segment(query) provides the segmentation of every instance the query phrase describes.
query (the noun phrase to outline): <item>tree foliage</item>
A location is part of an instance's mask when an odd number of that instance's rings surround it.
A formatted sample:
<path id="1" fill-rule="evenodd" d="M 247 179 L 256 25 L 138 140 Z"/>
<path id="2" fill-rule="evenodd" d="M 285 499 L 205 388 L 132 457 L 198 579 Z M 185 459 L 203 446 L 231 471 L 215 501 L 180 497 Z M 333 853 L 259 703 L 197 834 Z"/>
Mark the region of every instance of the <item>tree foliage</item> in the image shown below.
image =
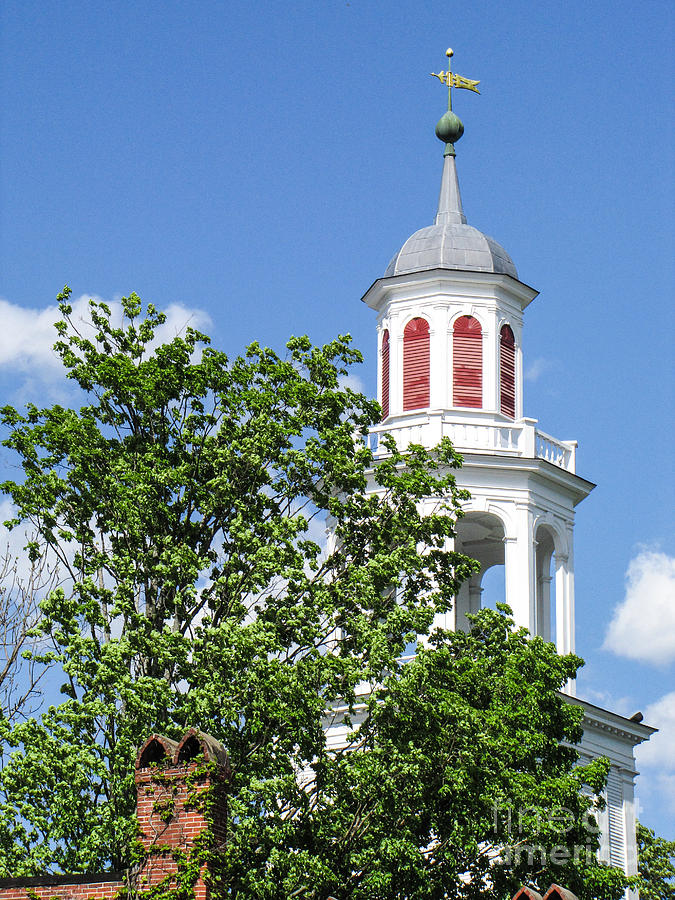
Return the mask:
<path id="1" fill-rule="evenodd" d="M 638 866 L 640 878 L 639 888 L 641 900 L 675 900 L 675 841 L 670 841 L 656 836 L 654 831 L 638 822 L 637 827 L 638 859 Z"/>
<path id="2" fill-rule="evenodd" d="M 360 440 L 379 417 L 379 406 L 342 384 L 341 378 L 360 357 L 344 337 L 318 349 L 306 338 L 290 339 L 285 358 L 256 344 L 232 361 L 191 328 L 162 346 L 152 342 L 164 316 L 132 295 L 122 301 L 125 320 L 117 327 L 106 304 L 92 302 L 90 331 L 72 320 L 67 288 L 60 297 L 59 352 L 69 375 L 85 394 L 82 408 L 2 409 L 6 445 L 20 456 L 25 479 L 2 485 L 17 509 L 15 524 L 29 522 L 37 535 L 27 548 L 33 560 L 48 556 L 58 562 L 64 581 L 42 601 L 41 634 L 50 647 L 40 658 L 63 673 L 60 698 L 40 716 L 4 729 L 0 868 L 13 875 L 49 870 L 94 871 L 128 864 L 135 834 L 132 766 L 136 748 L 155 729 L 175 738 L 191 725 L 215 735 L 227 747 L 235 771 L 230 800 L 230 843 L 220 862 L 223 895 L 241 898 L 376 898 L 496 897 L 520 883 L 594 885 L 596 897 L 619 897 L 622 877 L 582 855 L 551 863 L 550 851 L 562 844 L 594 849 L 590 799 L 580 788 L 600 789 L 606 770 L 603 761 L 577 768 L 571 743 L 579 739 L 581 710 L 563 702 L 557 692 L 581 662 L 515 629 L 507 614 L 483 610 L 468 633 L 433 632 L 434 615 L 449 610 L 459 585 L 478 565 L 449 548 L 463 498 L 452 473 L 460 461 L 447 441 L 430 453 L 417 446 L 376 455 Z M 328 748 L 325 731 L 328 722 L 344 726 L 346 749 Z M 404 648 L 417 635 L 428 636 L 411 662 L 400 662 Z M 565 828 L 553 820 L 551 809 L 570 813 Z"/>

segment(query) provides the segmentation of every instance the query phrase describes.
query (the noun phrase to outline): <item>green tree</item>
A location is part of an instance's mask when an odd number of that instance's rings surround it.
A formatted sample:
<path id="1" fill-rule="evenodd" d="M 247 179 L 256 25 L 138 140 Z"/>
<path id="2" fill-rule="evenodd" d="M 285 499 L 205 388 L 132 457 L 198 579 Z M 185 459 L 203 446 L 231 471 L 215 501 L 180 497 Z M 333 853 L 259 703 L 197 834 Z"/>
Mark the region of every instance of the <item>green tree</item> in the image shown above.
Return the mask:
<path id="1" fill-rule="evenodd" d="M 581 712 L 556 693 L 581 663 L 515 628 L 505 612 L 480 612 L 469 634 L 432 632 L 434 615 L 449 609 L 460 583 L 476 570 L 476 563 L 448 549 L 463 498 L 452 473 L 460 461 L 447 441 L 430 453 L 419 447 L 376 455 L 360 440 L 380 417 L 377 404 L 341 385 L 340 378 L 360 357 L 344 337 L 318 349 L 305 338 L 291 338 L 284 358 L 255 344 L 232 361 L 194 330 L 157 347 L 153 337 L 164 316 L 132 295 L 122 301 L 125 320 L 117 328 L 106 305 L 91 302 L 91 332 L 72 321 L 67 288 L 60 297 L 57 350 L 86 402 L 81 408 L 2 409 L 6 445 L 20 456 L 25 479 L 2 485 L 18 510 L 13 524 L 29 522 L 37 536 L 27 549 L 32 559 L 54 558 L 63 581 L 42 603 L 43 662 L 62 672 L 61 699 L 27 722 L 4 727 L 0 843 L 0 867 L 8 874 L 33 874 L 42 870 L 95 871 L 129 863 L 135 835 L 132 765 L 137 745 L 154 729 L 176 738 L 192 724 L 223 740 L 234 764 L 229 848 L 220 861 L 223 897 L 252 898 L 499 897 L 525 880 L 542 887 L 554 880 L 590 887 L 598 898 L 620 896 L 623 877 L 582 854 L 559 862 L 550 856 L 560 846 L 595 848 L 585 784 L 599 791 L 607 769 L 603 761 L 575 769 L 576 751 L 560 743 L 579 740 Z M 328 752 L 325 734 L 327 716 L 352 728 L 345 751 Z M 429 636 L 411 663 L 401 664 L 401 653 L 416 634 Z M 332 538 L 323 550 L 316 535 L 329 524 Z"/>
<path id="2" fill-rule="evenodd" d="M 638 866 L 640 878 L 639 888 L 641 900 L 675 900 L 675 841 L 670 841 L 656 836 L 654 831 L 638 822 L 637 827 L 638 857 Z"/>

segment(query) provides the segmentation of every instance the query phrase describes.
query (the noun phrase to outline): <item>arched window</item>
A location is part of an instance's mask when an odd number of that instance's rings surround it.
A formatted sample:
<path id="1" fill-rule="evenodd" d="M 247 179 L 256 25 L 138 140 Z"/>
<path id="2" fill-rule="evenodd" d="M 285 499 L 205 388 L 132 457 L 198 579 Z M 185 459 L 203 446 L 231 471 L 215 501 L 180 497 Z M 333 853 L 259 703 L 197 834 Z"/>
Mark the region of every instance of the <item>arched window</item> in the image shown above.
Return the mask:
<path id="1" fill-rule="evenodd" d="M 389 383 L 390 379 L 389 364 L 389 331 L 385 329 L 382 340 L 381 351 L 381 395 L 382 419 L 385 420 L 389 414 Z"/>
<path id="2" fill-rule="evenodd" d="M 404 330 L 403 351 L 403 411 L 428 407 L 430 399 L 430 342 L 428 322 L 422 318 L 416 318 L 409 321 Z"/>
<path id="3" fill-rule="evenodd" d="M 482 408 L 482 331 L 479 323 L 473 316 L 462 316 L 455 321 L 453 332 L 453 406 L 460 407 Z"/>
<path id="4" fill-rule="evenodd" d="M 512 330 L 509 325 L 503 325 L 500 334 L 500 407 L 502 414 L 515 418 L 515 340 Z"/>

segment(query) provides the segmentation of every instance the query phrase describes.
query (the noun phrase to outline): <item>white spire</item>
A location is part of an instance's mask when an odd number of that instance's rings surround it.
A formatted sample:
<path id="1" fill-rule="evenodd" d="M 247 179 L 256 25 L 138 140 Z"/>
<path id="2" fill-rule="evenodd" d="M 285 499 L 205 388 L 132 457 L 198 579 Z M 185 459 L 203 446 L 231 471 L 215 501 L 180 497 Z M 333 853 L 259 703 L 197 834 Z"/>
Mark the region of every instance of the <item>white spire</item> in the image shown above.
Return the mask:
<path id="1" fill-rule="evenodd" d="M 444 158 L 444 163 L 438 209 L 434 224 L 438 225 L 453 224 L 466 224 L 466 217 L 464 216 L 454 156 L 447 154 Z"/>

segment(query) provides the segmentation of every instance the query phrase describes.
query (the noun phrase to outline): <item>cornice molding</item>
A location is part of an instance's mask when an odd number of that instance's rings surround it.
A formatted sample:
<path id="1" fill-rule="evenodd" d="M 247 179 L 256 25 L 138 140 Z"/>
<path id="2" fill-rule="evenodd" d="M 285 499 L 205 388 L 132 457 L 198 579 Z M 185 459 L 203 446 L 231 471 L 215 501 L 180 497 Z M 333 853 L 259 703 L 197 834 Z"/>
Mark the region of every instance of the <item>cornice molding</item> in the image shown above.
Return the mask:
<path id="1" fill-rule="evenodd" d="M 562 698 L 568 703 L 582 707 L 584 711 L 584 727 L 615 736 L 629 742 L 634 746 L 648 740 L 658 729 L 632 720 L 621 715 L 602 708 L 576 697 L 572 697 L 561 693 Z"/>
<path id="2" fill-rule="evenodd" d="M 412 299 L 418 296 L 421 288 L 424 298 L 447 292 L 451 296 L 476 295 L 481 298 L 496 297 L 503 300 L 516 300 L 521 310 L 536 298 L 539 292 L 528 285 L 509 275 L 469 270 L 441 269 L 439 268 L 392 276 L 377 278 L 361 298 L 371 308 L 378 309 L 386 298 L 393 299 L 393 295 L 398 295 L 397 299 Z"/>

